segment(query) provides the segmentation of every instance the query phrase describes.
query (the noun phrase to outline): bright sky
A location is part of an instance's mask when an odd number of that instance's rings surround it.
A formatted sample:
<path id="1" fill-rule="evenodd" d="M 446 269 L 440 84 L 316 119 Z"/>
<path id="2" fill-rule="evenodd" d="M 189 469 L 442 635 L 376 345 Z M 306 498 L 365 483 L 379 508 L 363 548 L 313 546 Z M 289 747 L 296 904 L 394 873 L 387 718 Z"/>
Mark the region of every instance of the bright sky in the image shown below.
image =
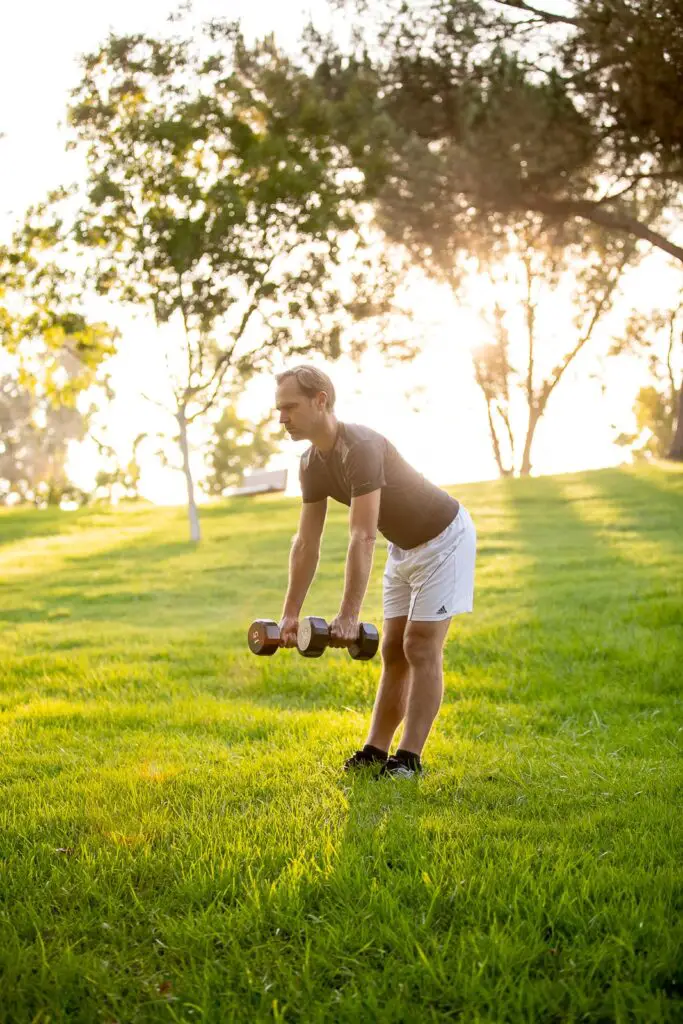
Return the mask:
<path id="1" fill-rule="evenodd" d="M 27 0 L 6 7 L 0 39 L 0 94 L 5 100 L 0 112 L 0 227 L 5 229 L 27 204 L 40 199 L 48 188 L 77 179 L 82 172 L 78 155 L 64 152 L 64 135 L 59 126 L 64 116 L 68 92 L 78 79 L 77 55 L 98 46 L 110 28 L 117 32 L 157 29 L 176 5 L 168 0 L 119 0 L 113 5 L 74 0 Z M 387 435 L 407 459 L 436 484 L 454 484 L 497 476 L 490 445 L 484 402 L 472 378 L 470 347 L 483 339 L 481 329 L 473 315 L 432 284 L 425 283 L 415 289 L 413 303 L 424 341 L 422 353 L 411 365 L 389 370 L 375 358 L 368 358 L 360 370 L 342 363 L 327 368 L 337 385 L 339 418 L 364 423 Z M 560 386 L 537 433 L 534 462 L 535 473 L 556 473 L 616 464 L 624 459 L 624 452 L 612 443 L 616 430 L 630 429 L 633 398 L 643 379 L 643 365 L 626 359 L 606 364 L 599 355 L 585 353 Z M 164 417 L 141 397 L 141 390 L 155 390 L 163 370 L 151 321 L 120 308 L 108 314 L 124 333 L 119 356 L 110 364 L 117 397 L 111 412 L 110 437 L 126 458 L 127 446 L 139 432 L 164 429 Z M 294 45 L 307 12 L 319 19 L 325 16 L 325 0 L 310 0 L 297 18 L 296 4 L 265 0 L 201 0 L 193 5 L 196 19 L 213 16 L 242 17 L 247 33 L 274 31 L 284 43 Z M 671 301 L 678 282 L 660 255 L 652 256 L 628 287 L 631 303 L 641 296 L 645 304 Z M 143 490 L 147 497 L 165 504 L 184 501 L 183 477 L 148 460 L 144 465 Z M 254 380 L 243 400 L 242 413 L 258 416 L 273 404 L 273 380 Z M 290 468 L 291 493 L 296 493 L 297 460 L 305 445 L 288 442 L 272 466 Z M 91 452 L 81 451 L 75 473 L 83 484 L 91 483 L 95 467 Z M 567 311 L 555 318 L 556 344 L 563 344 L 563 325 L 570 330 Z"/>

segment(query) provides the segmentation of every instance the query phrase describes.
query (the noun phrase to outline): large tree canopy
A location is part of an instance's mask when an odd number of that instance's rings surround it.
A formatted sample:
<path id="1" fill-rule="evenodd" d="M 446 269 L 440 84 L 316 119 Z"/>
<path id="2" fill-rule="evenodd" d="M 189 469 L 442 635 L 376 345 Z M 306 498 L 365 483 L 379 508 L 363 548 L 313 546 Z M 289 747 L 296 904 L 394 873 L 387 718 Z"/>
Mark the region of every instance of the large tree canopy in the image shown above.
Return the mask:
<path id="1" fill-rule="evenodd" d="M 338 131 L 351 142 L 372 194 L 380 198 L 383 226 L 430 265 L 451 271 L 455 253 L 490 246 L 501 223 L 539 212 L 556 228 L 588 222 L 642 239 L 683 260 L 683 248 L 675 238 L 667 214 L 680 207 L 680 186 L 683 179 L 683 7 L 675 0 L 601 0 L 566 4 L 567 15 L 542 10 L 543 4 L 432 0 L 416 4 L 390 1 L 375 6 L 359 3 L 344 5 L 363 9 L 356 45 L 342 51 L 336 43 L 311 33 L 309 52 L 317 68 L 317 79 L 338 105 Z"/>

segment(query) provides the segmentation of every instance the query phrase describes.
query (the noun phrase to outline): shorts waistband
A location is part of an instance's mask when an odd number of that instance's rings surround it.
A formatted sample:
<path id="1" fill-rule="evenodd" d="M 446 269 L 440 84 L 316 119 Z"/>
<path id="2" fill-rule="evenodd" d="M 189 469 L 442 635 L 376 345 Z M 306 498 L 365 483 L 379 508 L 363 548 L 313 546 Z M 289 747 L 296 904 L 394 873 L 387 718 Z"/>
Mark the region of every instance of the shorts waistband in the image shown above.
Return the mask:
<path id="1" fill-rule="evenodd" d="M 423 549 L 430 545 L 434 544 L 445 537 L 446 535 L 458 521 L 461 511 L 466 511 L 461 503 L 458 511 L 449 524 L 437 535 L 431 539 L 410 549 L 404 549 L 390 542 L 390 550 L 393 552 L 400 552 L 402 556 L 410 555 Z"/>

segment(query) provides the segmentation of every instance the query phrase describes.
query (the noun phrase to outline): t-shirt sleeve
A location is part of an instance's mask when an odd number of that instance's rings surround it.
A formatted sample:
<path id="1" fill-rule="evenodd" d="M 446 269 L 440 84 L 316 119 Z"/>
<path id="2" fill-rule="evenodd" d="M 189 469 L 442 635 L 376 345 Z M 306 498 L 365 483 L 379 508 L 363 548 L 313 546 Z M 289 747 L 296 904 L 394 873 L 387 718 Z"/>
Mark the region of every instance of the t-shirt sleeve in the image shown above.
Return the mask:
<path id="1" fill-rule="evenodd" d="M 384 449 L 382 444 L 372 441 L 363 441 L 355 445 L 349 450 L 346 461 L 346 470 L 350 486 L 352 498 L 366 494 L 385 486 L 386 482 L 384 470 Z"/>
<path id="2" fill-rule="evenodd" d="M 307 458 L 305 453 L 300 462 L 299 473 L 299 477 L 302 495 L 302 499 L 304 503 L 312 503 L 324 500 L 328 495 L 327 489 L 324 481 L 312 469 L 310 463 Z"/>

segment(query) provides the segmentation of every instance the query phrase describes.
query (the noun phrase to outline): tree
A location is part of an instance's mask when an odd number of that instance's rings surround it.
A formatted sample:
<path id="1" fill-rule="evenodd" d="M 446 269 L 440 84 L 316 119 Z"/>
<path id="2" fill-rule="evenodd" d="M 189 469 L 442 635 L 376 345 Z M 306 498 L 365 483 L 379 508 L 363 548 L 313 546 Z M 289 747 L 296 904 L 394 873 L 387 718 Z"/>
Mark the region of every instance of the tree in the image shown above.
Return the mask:
<path id="1" fill-rule="evenodd" d="M 272 455 L 276 453 L 284 435 L 280 428 L 273 428 L 270 415 L 255 423 L 240 419 L 234 404 L 228 404 L 214 426 L 212 438 L 210 442 L 207 461 L 210 470 L 205 486 L 207 493 L 217 497 L 223 496 L 229 488 L 239 485 L 242 481 L 246 470 L 266 467 Z"/>
<path id="2" fill-rule="evenodd" d="M 56 406 L 48 400 L 37 398 L 33 392 L 19 383 L 15 377 L 7 375 L 0 378 L 0 504 L 32 503 L 38 506 L 58 506 L 65 500 L 76 500 L 81 504 L 88 496 L 69 479 L 66 467 L 70 442 L 82 440 L 86 430 L 86 419 L 76 408 L 66 405 Z"/>
<path id="3" fill-rule="evenodd" d="M 683 384 L 678 385 L 675 364 L 683 349 L 683 299 L 673 309 L 654 309 L 647 313 L 638 312 L 631 317 L 624 336 L 616 341 L 611 350 L 611 356 L 626 353 L 646 355 L 652 382 L 639 388 L 633 410 L 636 421 L 636 433 L 620 433 L 615 443 L 630 448 L 637 457 L 683 459 L 683 423 L 679 406 Z"/>
<path id="4" fill-rule="evenodd" d="M 475 378 L 485 397 L 494 456 L 501 475 L 511 475 L 517 467 L 522 476 L 531 473 L 533 440 L 551 397 L 574 361 L 594 337 L 597 326 L 612 307 L 625 268 L 635 260 L 635 241 L 614 237 L 595 228 L 590 244 L 555 245 L 538 221 L 509 234 L 507 244 L 508 256 L 488 264 L 487 270 L 494 297 L 491 314 L 481 311 L 482 320 L 486 322 L 494 338 L 473 351 Z M 521 397 L 525 423 L 519 445 L 515 411 Z M 558 315 L 564 306 L 574 313 L 569 332 Z M 516 359 L 511 359 L 515 332 L 525 340 Z M 554 334 L 560 349 L 551 356 L 548 351 Z"/>
<path id="5" fill-rule="evenodd" d="M 84 439 L 90 421 L 95 388 L 107 395 L 106 360 L 114 353 L 118 332 L 105 323 L 90 320 L 85 310 L 86 301 L 77 270 L 77 256 L 63 217 L 70 196 L 63 190 L 50 194 L 47 202 L 30 208 L 6 245 L 0 246 L 0 347 L 7 372 L 0 384 L 0 501 L 24 501 L 58 506 L 65 499 L 83 501 L 88 497 L 69 480 L 66 468 L 70 443 Z"/>
<path id="6" fill-rule="evenodd" d="M 173 408 L 187 489 L 191 539 L 198 542 L 200 533 L 191 465 L 190 430 L 215 408 L 227 390 L 237 390 L 276 355 L 318 350 L 334 360 L 342 351 L 345 312 L 355 297 L 344 292 L 334 268 L 353 259 L 354 204 L 361 193 L 358 175 L 351 173 L 344 148 L 330 141 L 322 105 L 310 80 L 279 53 L 271 39 L 248 50 L 236 28 L 223 22 L 213 22 L 191 37 L 111 36 L 98 51 L 84 58 L 84 74 L 68 112 L 75 143 L 85 150 L 88 168 L 87 194 L 79 212 L 76 237 L 93 251 L 98 292 L 150 309 L 157 325 L 176 330 L 180 340 L 169 360 Z"/>
<path id="7" fill-rule="evenodd" d="M 17 373 L 20 384 L 40 399 L 45 398 L 54 405 L 74 405 L 79 397 L 101 380 L 101 372 L 106 359 L 114 353 L 118 332 L 103 322 L 91 322 L 85 311 L 85 296 L 76 266 L 77 255 L 64 222 L 65 206 L 70 198 L 65 191 L 51 193 L 46 203 L 29 208 L 23 223 L 17 228 L 8 244 L 0 246 L 0 347 Z"/>
<path id="8" fill-rule="evenodd" d="M 683 381 L 682 383 L 674 406 L 675 428 L 673 432 L 673 438 L 667 456 L 671 460 L 683 462 Z"/>

